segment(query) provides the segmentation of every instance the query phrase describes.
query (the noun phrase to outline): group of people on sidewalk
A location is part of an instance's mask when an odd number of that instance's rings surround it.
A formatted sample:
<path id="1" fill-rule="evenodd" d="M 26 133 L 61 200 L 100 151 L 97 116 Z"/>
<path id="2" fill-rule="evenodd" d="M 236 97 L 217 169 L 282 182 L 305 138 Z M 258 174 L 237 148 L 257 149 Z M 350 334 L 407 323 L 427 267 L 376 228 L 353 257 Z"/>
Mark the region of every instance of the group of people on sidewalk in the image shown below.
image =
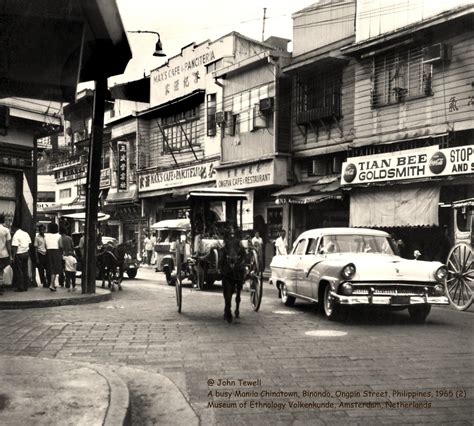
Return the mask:
<path id="1" fill-rule="evenodd" d="M 42 287 L 57 291 L 56 278 L 60 287 L 65 285 L 68 290 L 75 290 L 75 282 L 77 261 L 75 256 L 73 240 L 66 233 L 64 229 L 59 230 L 58 224 L 50 223 L 46 234 L 44 225 L 40 224 L 33 243 L 30 235 L 19 227 L 12 226 L 11 232 L 5 225 L 5 216 L 0 213 L 0 294 L 3 294 L 5 270 L 10 265 L 13 271 L 13 281 L 14 291 L 18 292 L 27 291 L 31 282 L 36 284 L 35 271 L 37 267 Z M 36 268 L 30 272 L 30 259 Z"/>

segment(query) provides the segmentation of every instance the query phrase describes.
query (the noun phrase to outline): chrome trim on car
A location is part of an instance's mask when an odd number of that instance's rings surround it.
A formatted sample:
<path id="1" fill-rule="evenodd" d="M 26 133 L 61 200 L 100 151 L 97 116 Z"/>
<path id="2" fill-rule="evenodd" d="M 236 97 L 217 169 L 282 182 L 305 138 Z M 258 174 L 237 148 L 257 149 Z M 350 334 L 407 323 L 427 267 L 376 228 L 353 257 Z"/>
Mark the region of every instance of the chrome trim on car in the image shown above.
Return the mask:
<path id="1" fill-rule="evenodd" d="M 391 296 L 378 296 L 374 295 L 362 296 L 348 296 L 340 295 L 332 291 L 331 294 L 340 304 L 347 305 L 357 305 L 361 304 L 374 305 L 384 305 L 391 306 Z M 447 297 L 443 296 L 436 297 L 414 296 L 407 296 L 410 298 L 409 303 L 405 306 L 416 304 L 448 305 L 449 305 L 449 301 Z"/>

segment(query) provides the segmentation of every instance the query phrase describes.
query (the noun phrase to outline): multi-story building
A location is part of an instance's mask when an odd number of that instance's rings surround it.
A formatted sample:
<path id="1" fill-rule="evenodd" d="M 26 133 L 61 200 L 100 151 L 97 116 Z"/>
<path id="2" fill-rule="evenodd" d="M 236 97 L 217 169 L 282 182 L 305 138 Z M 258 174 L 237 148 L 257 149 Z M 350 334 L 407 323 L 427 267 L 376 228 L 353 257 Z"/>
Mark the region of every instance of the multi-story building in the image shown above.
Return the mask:
<path id="1" fill-rule="evenodd" d="M 354 138 L 354 90 L 355 60 L 344 56 L 340 49 L 354 43 L 355 0 L 319 2 L 295 13 L 293 17 L 293 54 L 291 64 L 282 69 L 292 80 L 291 99 L 291 144 L 292 162 L 291 175 L 293 179 L 293 185 L 274 193 L 278 205 L 289 207 L 289 221 L 284 225 L 289 231 L 289 242 L 306 229 L 329 226 L 347 226 L 349 222 L 349 198 L 342 193 L 339 182 L 342 163 L 345 159 L 347 150 Z"/>
<path id="2" fill-rule="evenodd" d="M 215 124 L 221 147 L 220 165 L 217 169 L 217 188 L 245 190 L 248 199 L 243 205 L 242 228 L 251 231 L 258 231 L 264 240 L 267 264 L 273 255 L 273 243 L 288 216 L 288 206 L 277 206 L 271 194 L 279 188 L 288 184 L 288 172 L 290 141 L 290 102 L 291 80 L 281 72 L 282 67 L 290 63 L 290 55 L 287 50 L 288 40 L 275 37 L 271 37 L 264 42 L 264 50 L 250 51 L 249 56 L 222 68 L 213 74 L 218 84 L 222 86 L 223 99 L 217 99 L 215 118 Z"/>
<path id="3" fill-rule="evenodd" d="M 256 55 L 268 49 L 267 45 L 234 32 L 213 41 L 207 41 L 200 44 L 191 44 L 182 48 L 181 53 L 168 59 L 167 63 L 151 72 L 150 93 L 151 108 L 139 113 L 137 127 L 139 152 L 138 153 L 138 176 L 139 196 L 142 201 L 143 211 L 148 218 L 148 225 L 162 219 L 184 217 L 189 206 L 185 196 L 190 189 L 202 186 L 207 187 L 216 185 L 216 169 L 219 164 L 221 147 L 221 137 L 216 120 L 216 112 L 221 111 L 218 103 L 222 98 L 222 90 L 221 83 L 215 81 L 213 73 L 217 70 Z"/>
<path id="4" fill-rule="evenodd" d="M 474 197 L 474 32 L 474 8 L 473 4 L 456 7 L 457 1 L 436 5 L 447 10 L 433 9 L 433 3 L 413 1 L 394 3 L 390 9 L 381 8 L 380 4 L 367 1 L 359 1 L 357 7 L 356 42 L 343 51 L 358 60 L 355 81 L 354 123 L 355 135 L 347 161 L 343 165 L 341 186 L 350 190 L 350 223 L 354 226 L 378 227 L 388 229 L 405 243 L 405 255 L 411 255 L 414 249 L 419 249 L 425 259 L 445 259 L 447 253 L 441 249 L 444 233 L 452 228 L 451 205 L 453 201 Z M 393 19 L 395 13 L 399 19 Z"/>

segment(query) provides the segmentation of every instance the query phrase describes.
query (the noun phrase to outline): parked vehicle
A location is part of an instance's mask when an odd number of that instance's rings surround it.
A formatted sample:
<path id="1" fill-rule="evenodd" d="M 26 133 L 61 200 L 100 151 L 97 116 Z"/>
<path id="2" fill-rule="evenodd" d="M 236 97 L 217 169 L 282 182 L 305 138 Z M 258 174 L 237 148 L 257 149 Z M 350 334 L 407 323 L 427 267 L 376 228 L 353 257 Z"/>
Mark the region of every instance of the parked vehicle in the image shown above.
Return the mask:
<path id="1" fill-rule="evenodd" d="M 158 234 L 155 247 L 156 257 L 156 263 L 155 270 L 163 272 L 165 274 L 168 285 L 174 285 L 174 281 L 172 278 L 171 274 L 176 265 L 176 240 L 180 238 L 182 234 L 186 240 L 186 235 L 189 235 L 191 228 L 190 219 L 172 219 L 160 221 L 152 225 L 151 229 L 156 230 Z M 190 254 L 190 247 L 189 242 L 184 249 L 182 263 L 185 264 Z"/>
<path id="2" fill-rule="evenodd" d="M 271 264 L 271 274 L 270 283 L 277 287 L 282 302 L 288 306 L 292 306 L 297 298 L 319 303 L 322 311 L 328 319 L 343 319 L 349 306 L 383 306 L 398 310 L 408 308 L 411 319 L 416 322 L 424 322 L 429 314 L 432 305 L 444 305 L 449 304 L 444 287 L 448 270 L 442 263 L 403 259 L 397 253 L 397 246 L 388 233 L 376 230 L 357 228 L 322 228 L 305 231 L 297 239 L 290 254 L 273 257 Z"/>

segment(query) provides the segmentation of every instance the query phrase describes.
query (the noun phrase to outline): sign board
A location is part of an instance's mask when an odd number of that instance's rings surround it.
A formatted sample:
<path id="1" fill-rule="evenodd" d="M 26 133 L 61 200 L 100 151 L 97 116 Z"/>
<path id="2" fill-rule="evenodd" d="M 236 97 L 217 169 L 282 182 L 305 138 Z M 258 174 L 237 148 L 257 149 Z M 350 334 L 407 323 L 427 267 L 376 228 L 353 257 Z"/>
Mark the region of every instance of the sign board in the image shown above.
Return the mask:
<path id="1" fill-rule="evenodd" d="M 159 170 L 142 174 L 139 177 L 139 189 L 141 192 L 148 191 L 171 188 L 182 186 L 193 185 L 207 182 L 215 180 L 216 169 L 215 171 L 216 161 L 210 161 L 203 163 L 190 165 L 190 166 L 165 170 Z"/>
<path id="2" fill-rule="evenodd" d="M 271 160 L 271 161 L 253 163 L 225 169 L 219 169 L 217 175 L 217 188 L 231 188 L 235 189 L 252 188 L 258 188 L 277 184 L 285 186 L 287 179 L 286 161 Z"/>
<path id="3" fill-rule="evenodd" d="M 103 189 L 111 186 L 111 168 L 101 169 L 100 180 L 100 189 Z"/>
<path id="4" fill-rule="evenodd" d="M 451 148 L 441 149 L 437 146 L 366 156 L 348 158 L 342 167 L 341 186 L 357 184 L 366 184 L 378 182 L 393 181 L 443 176 L 449 176 L 474 173 L 474 145 L 467 145 Z"/>
<path id="5" fill-rule="evenodd" d="M 118 159 L 117 176 L 118 188 L 117 186 L 118 191 L 128 191 L 128 181 L 129 159 L 129 142 L 117 141 Z"/>

